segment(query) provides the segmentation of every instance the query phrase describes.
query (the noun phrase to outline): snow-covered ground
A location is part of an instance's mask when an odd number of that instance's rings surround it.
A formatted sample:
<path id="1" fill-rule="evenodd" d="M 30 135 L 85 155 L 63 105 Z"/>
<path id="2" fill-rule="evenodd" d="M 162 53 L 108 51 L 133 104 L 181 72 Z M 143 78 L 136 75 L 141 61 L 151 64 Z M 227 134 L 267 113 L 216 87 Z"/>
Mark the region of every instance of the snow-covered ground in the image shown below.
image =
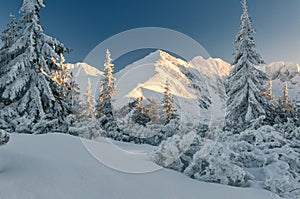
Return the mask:
<path id="1" fill-rule="evenodd" d="M 151 146 L 127 144 L 122 143 L 122 148 L 128 150 L 125 159 L 123 150 L 114 150 L 115 146 L 108 141 L 104 140 L 97 141 L 85 141 L 86 148 L 78 138 L 61 134 L 48 134 L 39 136 L 27 135 L 11 135 L 11 141 L 6 145 L 0 147 L 0 198 L 3 199 L 51 199 L 55 198 L 60 199 L 127 199 L 197 199 L 201 198 L 208 199 L 273 199 L 279 198 L 270 192 L 262 190 L 250 188 L 238 188 L 215 184 L 205 183 L 193 180 L 177 172 L 169 170 L 163 169 L 153 172 L 142 174 L 137 174 L 122 172 L 115 170 L 103 165 L 88 152 L 86 147 L 96 149 L 105 156 L 122 160 L 120 163 L 133 168 L 138 165 L 143 166 L 154 167 L 153 163 L 144 155 L 136 156 L 136 152 L 147 151 L 151 150 Z"/>

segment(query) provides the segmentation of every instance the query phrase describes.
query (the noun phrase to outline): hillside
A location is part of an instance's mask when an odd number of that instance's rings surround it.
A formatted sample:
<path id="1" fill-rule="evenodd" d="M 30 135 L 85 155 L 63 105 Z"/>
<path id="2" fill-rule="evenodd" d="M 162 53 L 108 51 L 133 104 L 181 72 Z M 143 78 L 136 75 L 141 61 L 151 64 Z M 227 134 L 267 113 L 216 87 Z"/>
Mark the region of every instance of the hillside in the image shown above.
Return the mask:
<path id="1" fill-rule="evenodd" d="M 103 77 L 103 72 L 100 71 L 96 68 L 85 63 L 77 63 L 75 64 L 67 64 L 67 66 L 70 74 L 71 73 L 72 73 L 74 77 L 76 82 L 77 82 L 82 95 L 80 96 L 83 97 L 83 94 L 86 92 L 88 79 L 92 80 L 91 81 L 92 87 L 92 91 L 94 95 L 96 92 L 97 85 L 99 84 L 99 80 Z"/>
<path id="2" fill-rule="evenodd" d="M 261 66 L 258 68 L 269 74 L 273 82 L 273 91 L 275 96 L 282 96 L 283 94 L 283 89 L 285 85 L 285 81 L 286 82 L 288 83 L 289 91 L 290 96 L 293 100 L 300 101 L 300 68 L 298 64 L 297 63 L 287 62 L 274 62 L 268 65 Z"/>
<path id="3" fill-rule="evenodd" d="M 140 167 L 145 168 L 158 168 L 152 162 L 148 160 L 147 155 L 143 152 L 151 150 L 151 147 L 144 145 L 137 145 L 118 143 L 122 148 L 128 151 L 116 150 L 116 146 L 111 144 L 110 140 L 99 140 L 99 142 L 84 140 L 85 147 L 79 138 L 61 134 L 50 134 L 37 136 L 31 135 L 20 135 L 12 134 L 10 143 L 0 148 L 0 198 L 7 199 L 21 198 L 40 199 L 51 199 L 55 198 L 70 199 L 97 199 L 101 198 L 106 199 L 167 199 L 172 198 L 187 199 L 197 199 L 201 198 L 210 199 L 228 198 L 235 199 L 274 199 L 278 198 L 270 192 L 256 189 L 244 188 L 236 188 L 215 184 L 205 183 L 193 180 L 177 172 L 165 169 L 162 169 L 154 172 L 137 174 L 122 172 L 112 169 L 102 164 L 90 154 L 88 153 L 87 149 L 92 149 L 97 152 L 103 157 L 110 157 L 113 161 L 118 161 L 118 165 L 130 168 Z"/>
<path id="4" fill-rule="evenodd" d="M 165 52 L 158 50 L 132 64 L 127 66 L 116 74 L 116 84 L 117 92 L 114 97 L 115 101 L 114 105 L 116 109 L 120 108 L 128 104 L 128 102 L 132 101 L 132 98 L 143 97 L 145 100 L 155 98 L 159 101 L 161 101 L 163 96 L 164 88 L 166 81 L 169 80 L 171 91 L 175 99 L 175 107 L 183 120 L 191 122 L 200 121 L 205 122 L 207 119 L 206 115 L 210 115 L 209 108 L 211 101 L 206 80 L 202 75 L 199 70 L 189 63 L 180 59 L 174 57 Z"/>

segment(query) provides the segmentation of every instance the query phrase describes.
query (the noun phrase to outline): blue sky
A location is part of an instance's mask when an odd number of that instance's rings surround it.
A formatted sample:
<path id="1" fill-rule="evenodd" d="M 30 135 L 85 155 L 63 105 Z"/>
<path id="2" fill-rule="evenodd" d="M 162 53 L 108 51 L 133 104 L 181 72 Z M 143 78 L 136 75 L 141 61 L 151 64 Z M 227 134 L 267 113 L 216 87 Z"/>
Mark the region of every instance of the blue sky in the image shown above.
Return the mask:
<path id="1" fill-rule="evenodd" d="M 191 37 L 204 46 L 211 56 L 218 57 L 230 62 L 232 61 L 233 45 L 234 39 L 239 26 L 239 20 L 241 13 L 240 0 L 187 0 L 183 1 L 159 0 L 87 0 L 83 1 L 75 0 L 45 0 L 47 7 L 41 10 L 41 21 L 46 33 L 59 39 L 67 46 L 73 49 L 72 53 L 66 56 L 68 62 L 74 62 L 83 61 L 87 54 L 98 44 L 109 37 L 126 30 L 141 27 L 158 27 L 169 28 L 183 33 Z M 257 32 L 255 36 L 258 51 L 261 53 L 266 62 L 279 61 L 292 61 L 300 63 L 300 19 L 299 14 L 300 4 L 300 0 L 248 0 L 250 14 Z M 0 0 L 0 30 L 2 31 L 8 21 L 8 16 L 11 11 L 16 14 L 22 3 L 22 0 Z"/>

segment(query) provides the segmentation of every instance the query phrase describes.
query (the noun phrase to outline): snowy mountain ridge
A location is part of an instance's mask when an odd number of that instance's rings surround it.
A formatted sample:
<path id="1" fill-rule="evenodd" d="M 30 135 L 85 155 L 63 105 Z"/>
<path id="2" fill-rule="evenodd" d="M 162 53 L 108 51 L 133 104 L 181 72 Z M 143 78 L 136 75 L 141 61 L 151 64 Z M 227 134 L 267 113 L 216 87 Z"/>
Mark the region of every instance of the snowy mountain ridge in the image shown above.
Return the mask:
<path id="1" fill-rule="evenodd" d="M 66 64 L 69 71 L 73 73 L 75 77 L 82 76 L 87 76 L 85 75 L 92 76 L 102 76 L 103 74 L 104 73 L 100 71 L 94 67 L 89 65 L 86 63 L 79 63 L 81 62 L 74 64 Z"/>
<path id="2" fill-rule="evenodd" d="M 196 56 L 198 57 L 193 58 L 191 62 L 189 62 L 200 69 L 203 74 L 209 77 L 213 76 L 211 75 L 216 75 L 216 74 L 222 77 L 225 77 L 229 75 L 232 68 L 231 64 L 230 64 L 219 58 L 210 58 L 206 59 L 201 56 Z"/>
<path id="3" fill-rule="evenodd" d="M 204 119 L 200 113 L 205 112 L 205 115 L 209 114 L 210 99 L 205 77 L 203 78 L 202 73 L 192 64 L 181 59 L 176 58 L 163 51 L 158 50 L 139 60 L 127 66 L 121 70 L 115 75 L 117 80 L 116 83 L 117 92 L 114 97 L 115 101 L 114 105 L 117 109 L 126 105 L 134 98 L 143 97 L 144 100 L 155 98 L 159 103 L 162 99 L 165 85 L 167 80 L 170 82 L 171 91 L 175 99 L 175 106 L 184 121 L 197 121 Z"/>
<path id="4" fill-rule="evenodd" d="M 272 80 L 273 84 L 273 92 L 276 97 L 284 95 L 283 94 L 283 89 L 285 85 L 286 81 L 288 83 L 289 93 L 290 96 L 293 100 L 300 101 L 300 68 L 299 64 L 291 62 L 273 62 L 272 64 L 259 66 L 258 68 L 264 71 L 269 75 Z"/>
<path id="5" fill-rule="evenodd" d="M 72 73 L 79 87 L 81 95 L 81 99 L 85 93 L 86 92 L 88 79 L 90 79 L 91 80 L 92 88 L 93 95 L 95 95 L 97 86 L 99 84 L 99 80 L 103 77 L 103 72 L 98 70 L 98 69 L 86 63 L 80 63 L 72 64 L 68 63 L 70 64 L 66 64 L 70 74 L 71 73 Z"/>
<path id="6" fill-rule="evenodd" d="M 158 98 L 160 99 L 164 90 L 164 84 L 167 79 L 171 79 L 172 93 L 178 98 L 195 101 L 197 92 L 190 87 L 193 82 L 185 73 L 191 73 L 197 77 L 198 84 L 202 83 L 201 87 L 206 87 L 202 89 L 202 96 L 207 98 L 202 100 L 209 105 L 209 94 L 204 82 L 214 76 L 225 77 L 229 75 L 232 65 L 219 58 L 210 58 L 206 59 L 200 56 L 198 56 L 188 62 L 173 56 L 161 50 L 158 50 L 139 60 L 125 67 L 116 74 L 117 82 L 116 80 L 117 92 L 115 98 L 115 107 L 119 108 L 125 105 L 131 98 L 144 97 L 145 99 Z M 290 62 L 274 62 L 269 64 L 258 66 L 257 68 L 264 71 L 269 74 L 273 81 L 273 91 L 276 97 L 281 96 L 285 82 L 287 81 L 290 89 L 290 95 L 293 100 L 300 100 L 300 65 Z M 75 76 L 80 87 L 81 93 L 85 93 L 88 78 L 91 78 L 93 91 L 97 88 L 99 81 L 102 77 L 103 73 L 94 67 L 84 63 L 79 63 L 75 64 L 68 64 L 68 67 Z M 179 106 L 176 107 L 180 110 Z"/>

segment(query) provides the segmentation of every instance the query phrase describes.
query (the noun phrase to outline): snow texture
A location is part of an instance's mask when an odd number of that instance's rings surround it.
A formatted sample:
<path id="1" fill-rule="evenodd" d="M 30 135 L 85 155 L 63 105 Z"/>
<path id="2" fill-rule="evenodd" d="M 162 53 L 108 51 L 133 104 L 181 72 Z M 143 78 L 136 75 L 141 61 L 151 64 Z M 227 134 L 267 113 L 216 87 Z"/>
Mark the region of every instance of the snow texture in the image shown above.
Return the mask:
<path id="1" fill-rule="evenodd" d="M 1 147 L 0 154 L 0 198 L 12 198 L 51 199 L 55 198 L 74 199 L 80 199 L 84 198 L 93 199 L 105 198 L 112 199 L 155 199 L 178 198 L 199 199 L 199 196 L 208 199 L 224 198 L 239 199 L 274 199 L 279 198 L 270 192 L 261 190 L 254 188 L 238 188 L 215 184 L 206 183 L 193 180 L 177 172 L 164 169 L 149 173 L 137 174 L 120 172 L 110 168 L 102 164 L 89 154 L 79 138 L 61 134 L 51 134 L 35 136 L 13 134 L 10 143 Z M 153 150 L 145 145 L 136 145 L 120 143 L 128 152 L 121 150 L 116 150 L 116 147 L 106 140 L 102 139 L 98 142 L 86 140 L 84 142 L 87 148 L 92 148 L 99 153 L 102 157 L 106 157 L 122 167 L 135 168 L 139 167 L 146 168 L 158 168 L 147 157 L 147 155 L 138 155 L 137 152 Z"/>

